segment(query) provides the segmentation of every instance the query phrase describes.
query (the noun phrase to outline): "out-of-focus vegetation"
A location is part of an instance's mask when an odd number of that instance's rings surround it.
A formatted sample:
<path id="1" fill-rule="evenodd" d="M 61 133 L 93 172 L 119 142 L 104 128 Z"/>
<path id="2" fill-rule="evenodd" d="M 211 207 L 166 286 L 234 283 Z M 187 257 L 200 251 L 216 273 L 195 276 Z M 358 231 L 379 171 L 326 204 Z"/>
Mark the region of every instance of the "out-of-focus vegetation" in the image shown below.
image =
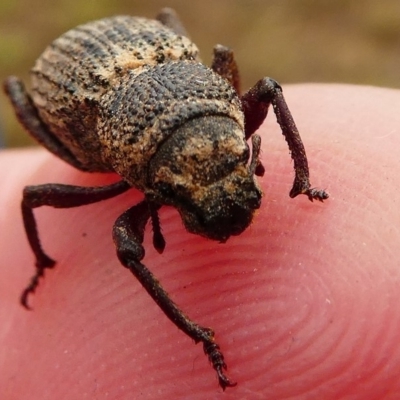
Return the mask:
<path id="1" fill-rule="evenodd" d="M 219 43 L 231 46 L 235 51 L 242 75 L 243 88 L 247 88 L 262 76 L 271 76 L 282 83 L 297 82 L 343 82 L 400 88 L 400 0 L 219 0 L 215 1 L 207 0 L 148 0 L 144 1 L 124 0 L 90 0 L 86 1 L 62 0 L 55 2 L 43 0 L 0 0 L 0 81 L 10 74 L 20 75 L 28 84 L 28 71 L 48 43 L 67 30 L 87 21 L 117 14 L 127 14 L 153 17 L 161 7 L 168 6 L 176 8 L 195 43 L 199 46 L 205 63 L 210 62 L 213 45 Z M 0 122 L 6 133 L 6 142 L 9 147 L 29 143 L 28 136 L 17 123 L 5 96 L 0 94 Z"/>

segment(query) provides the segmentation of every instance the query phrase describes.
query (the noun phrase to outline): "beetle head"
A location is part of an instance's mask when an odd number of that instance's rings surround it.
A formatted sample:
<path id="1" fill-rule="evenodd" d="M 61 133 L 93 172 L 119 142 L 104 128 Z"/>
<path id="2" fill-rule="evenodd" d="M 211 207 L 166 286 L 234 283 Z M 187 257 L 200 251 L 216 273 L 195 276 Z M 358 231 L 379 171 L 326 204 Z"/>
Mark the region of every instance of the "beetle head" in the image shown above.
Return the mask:
<path id="1" fill-rule="evenodd" d="M 248 227 L 252 220 L 255 209 L 259 208 L 261 200 L 261 192 L 248 165 L 250 154 L 242 129 L 234 120 L 224 116 L 205 116 L 188 121 L 174 132 L 160 147 L 150 163 L 148 187 L 149 187 L 148 198 L 161 204 L 168 204 L 177 208 L 188 231 L 216 240 L 225 241 L 232 235 L 238 235 Z"/>

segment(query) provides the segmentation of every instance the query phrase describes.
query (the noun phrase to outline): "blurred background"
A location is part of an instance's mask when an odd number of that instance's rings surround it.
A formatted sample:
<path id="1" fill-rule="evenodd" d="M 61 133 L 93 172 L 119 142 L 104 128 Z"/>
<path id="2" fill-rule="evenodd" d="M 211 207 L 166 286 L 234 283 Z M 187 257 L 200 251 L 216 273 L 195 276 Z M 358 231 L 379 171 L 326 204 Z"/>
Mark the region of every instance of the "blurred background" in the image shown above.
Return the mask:
<path id="1" fill-rule="evenodd" d="M 185 0 L 148 0 L 144 1 L 124 0 L 60 0 L 56 2 L 45 0 L 0 0 L 0 82 L 9 74 L 19 75 L 28 84 L 28 73 L 35 60 L 50 42 L 64 32 L 84 22 L 117 14 L 125 14 L 154 17 L 160 8 L 167 6 L 175 8 L 194 41 L 200 49 L 204 62 L 209 65 L 214 44 L 219 43 L 233 47 L 241 72 L 243 89 L 246 89 L 263 76 L 273 77 L 281 83 L 312 82 L 340 82 L 400 88 L 400 0 Z M 5 96 L 1 91 L 0 96 L 0 129 L 3 133 L 3 142 L 9 148 L 33 143 L 17 122 Z"/>

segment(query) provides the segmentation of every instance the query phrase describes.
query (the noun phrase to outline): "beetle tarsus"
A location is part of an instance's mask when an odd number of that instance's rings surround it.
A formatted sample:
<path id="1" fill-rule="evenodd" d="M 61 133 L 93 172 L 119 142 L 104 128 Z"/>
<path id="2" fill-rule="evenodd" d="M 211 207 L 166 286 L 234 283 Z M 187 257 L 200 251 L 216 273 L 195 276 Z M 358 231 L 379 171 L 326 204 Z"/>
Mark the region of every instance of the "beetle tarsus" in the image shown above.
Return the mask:
<path id="1" fill-rule="evenodd" d="M 228 387 L 232 387 L 237 385 L 237 383 L 231 380 L 226 376 L 224 372 L 227 368 L 226 364 L 224 361 L 224 357 L 222 353 L 218 344 L 214 342 L 214 332 L 210 329 L 206 329 L 209 339 L 202 342 L 205 354 L 207 355 L 213 367 L 217 373 L 219 384 L 224 391 Z"/>
<path id="2" fill-rule="evenodd" d="M 223 372 L 221 367 L 217 367 L 219 368 L 216 368 L 217 373 L 219 382 L 219 384 L 225 392 L 226 387 L 233 387 L 237 385 L 237 382 L 231 381 Z"/>
<path id="3" fill-rule="evenodd" d="M 299 195 L 306 195 L 311 202 L 315 200 L 321 201 L 322 202 L 330 197 L 329 196 L 329 195 L 325 190 L 316 188 L 310 188 L 309 185 L 308 180 L 304 186 L 303 182 L 295 180 L 293 187 L 290 192 L 290 197 L 293 198 Z"/>
<path id="4" fill-rule="evenodd" d="M 306 194 L 308 197 L 310 201 L 317 200 L 322 202 L 330 197 L 329 196 L 329 195 L 325 190 L 316 188 L 312 188 L 303 194 Z"/>
<path id="5" fill-rule="evenodd" d="M 28 303 L 28 299 L 29 295 L 34 293 L 39 284 L 40 278 L 44 277 L 44 273 L 45 269 L 49 268 L 53 268 L 56 262 L 45 254 L 42 252 L 41 258 L 37 260 L 36 265 L 37 269 L 35 275 L 31 279 L 29 285 L 25 288 L 20 297 L 20 302 L 26 309 L 31 310 L 31 308 Z"/>

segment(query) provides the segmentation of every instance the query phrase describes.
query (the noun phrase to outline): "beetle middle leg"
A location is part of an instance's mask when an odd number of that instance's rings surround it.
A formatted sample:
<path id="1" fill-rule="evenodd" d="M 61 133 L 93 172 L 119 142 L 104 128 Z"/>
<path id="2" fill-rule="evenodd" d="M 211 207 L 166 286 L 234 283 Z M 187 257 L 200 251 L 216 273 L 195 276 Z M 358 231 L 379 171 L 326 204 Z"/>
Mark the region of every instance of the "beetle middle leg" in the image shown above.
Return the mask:
<path id="1" fill-rule="evenodd" d="M 226 367 L 223 355 L 218 344 L 215 342 L 214 333 L 210 328 L 205 328 L 195 323 L 184 314 L 172 300 L 156 278 L 146 266 L 140 262 L 146 254 L 142 245 L 146 223 L 159 208 L 159 207 L 145 200 L 129 209 L 118 218 L 113 228 L 113 239 L 117 249 L 117 254 L 120 261 L 124 266 L 130 270 L 161 309 L 164 313 L 176 326 L 197 343 L 202 341 L 204 350 L 217 374 L 220 386 L 224 389 L 229 386 L 233 386 L 237 383 L 232 382 L 223 372 Z"/>
<path id="2" fill-rule="evenodd" d="M 39 238 L 36 221 L 34 216 L 33 209 L 42 206 L 51 206 L 57 208 L 70 208 L 90 204 L 111 198 L 121 194 L 132 187 L 123 180 L 113 184 L 101 187 L 85 187 L 57 184 L 48 184 L 25 187 L 23 191 L 23 199 L 21 204 L 24 226 L 29 243 L 35 255 L 36 261 L 36 273 L 32 278 L 30 283 L 23 292 L 21 296 L 21 304 L 25 307 L 29 309 L 28 301 L 28 295 L 34 292 L 39 283 L 40 278 L 44 276 L 45 269 L 54 267 L 55 261 L 48 256 L 43 250 Z"/>

